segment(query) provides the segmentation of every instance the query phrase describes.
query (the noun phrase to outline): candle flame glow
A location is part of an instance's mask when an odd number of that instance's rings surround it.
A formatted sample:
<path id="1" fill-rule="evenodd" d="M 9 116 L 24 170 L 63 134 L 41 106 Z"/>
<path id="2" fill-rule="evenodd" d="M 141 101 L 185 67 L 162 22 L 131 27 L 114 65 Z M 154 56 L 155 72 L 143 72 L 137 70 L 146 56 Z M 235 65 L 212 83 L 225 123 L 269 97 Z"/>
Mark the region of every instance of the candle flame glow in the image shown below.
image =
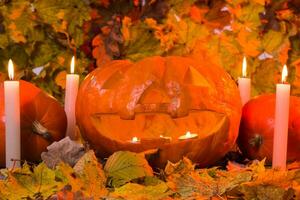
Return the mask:
<path id="1" fill-rule="evenodd" d="M 14 68 L 12 60 L 10 59 L 8 63 L 8 75 L 10 80 L 13 80 L 14 76 Z"/>
<path id="2" fill-rule="evenodd" d="M 131 141 L 134 143 L 138 142 L 140 140 L 136 137 L 133 137 Z"/>
<path id="3" fill-rule="evenodd" d="M 282 83 L 286 82 L 286 77 L 287 79 L 288 73 L 287 67 L 285 64 L 282 71 Z"/>
<path id="4" fill-rule="evenodd" d="M 188 131 L 186 133 L 186 138 L 190 138 L 191 137 L 191 133 L 192 132 Z"/>
<path id="5" fill-rule="evenodd" d="M 247 76 L 247 63 L 245 55 L 243 59 L 242 70 L 242 76 L 245 77 Z"/>
<path id="6" fill-rule="evenodd" d="M 75 57 L 73 56 L 71 60 L 70 71 L 72 74 L 74 73 L 75 69 Z"/>

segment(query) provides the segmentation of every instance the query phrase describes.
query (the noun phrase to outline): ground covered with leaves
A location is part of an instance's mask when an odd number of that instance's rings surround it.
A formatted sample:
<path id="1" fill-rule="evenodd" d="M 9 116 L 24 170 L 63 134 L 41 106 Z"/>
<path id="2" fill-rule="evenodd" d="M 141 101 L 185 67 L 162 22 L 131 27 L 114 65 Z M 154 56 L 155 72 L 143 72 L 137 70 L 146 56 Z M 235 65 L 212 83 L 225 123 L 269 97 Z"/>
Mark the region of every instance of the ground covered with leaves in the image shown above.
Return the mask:
<path id="1" fill-rule="evenodd" d="M 239 164 L 232 162 L 228 162 L 226 169 L 218 167 L 199 169 L 189 159 L 185 158 L 176 163 L 169 162 L 164 169 L 153 169 L 148 163 L 144 154 L 140 154 L 124 151 L 117 152 L 110 156 L 107 160 L 103 161 L 98 160 L 92 150 L 87 150 L 78 157 L 78 151 L 82 152 L 82 146 L 75 143 L 67 139 L 50 146 L 49 151 L 43 155 L 43 162 L 37 165 L 32 165 L 25 162 L 21 168 L 16 168 L 9 170 L 3 168 L 0 172 L 0 200 L 35 199 L 67 200 L 78 199 L 105 199 L 112 200 L 131 199 L 154 200 L 163 199 L 167 200 L 176 199 L 269 199 L 282 199 L 287 200 L 300 198 L 300 172 L 298 164 L 289 165 L 289 170 L 282 171 L 266 168 L 264 161 L 254 161 L 246 165 Z M 54 154 L 57 159 L 53 161 Z"/>

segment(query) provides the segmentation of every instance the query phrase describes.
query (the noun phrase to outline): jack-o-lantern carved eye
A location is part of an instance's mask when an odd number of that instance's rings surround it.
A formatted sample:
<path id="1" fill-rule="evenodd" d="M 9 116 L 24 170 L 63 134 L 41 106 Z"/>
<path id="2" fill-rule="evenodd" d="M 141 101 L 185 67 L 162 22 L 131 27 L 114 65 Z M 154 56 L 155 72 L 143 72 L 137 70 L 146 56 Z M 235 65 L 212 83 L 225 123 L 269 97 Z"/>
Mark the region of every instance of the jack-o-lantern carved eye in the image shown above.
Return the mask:
<path id="1" fill-rule="evenodd" d="M 124 77 L 124 75 L 122 71 L 119 71 L 115 72 L 112 76 L 111 74 L 110 78 L 105 81 L 102 87 L 102 89 L 111 89 L 115 87 L 113 86 L 116 86 Z"/>
<path id="2" fill-rule="evenodd" d="M 184 83 L 186 84 L 190 84 L 195 86 L 206 87 L 210 87 L 210 85 L 206 79 L 202 74 L 200 74 L 198 70 L 197 70 L 192 66 L 190 66 L 185 75 L 184 79 Z"/>

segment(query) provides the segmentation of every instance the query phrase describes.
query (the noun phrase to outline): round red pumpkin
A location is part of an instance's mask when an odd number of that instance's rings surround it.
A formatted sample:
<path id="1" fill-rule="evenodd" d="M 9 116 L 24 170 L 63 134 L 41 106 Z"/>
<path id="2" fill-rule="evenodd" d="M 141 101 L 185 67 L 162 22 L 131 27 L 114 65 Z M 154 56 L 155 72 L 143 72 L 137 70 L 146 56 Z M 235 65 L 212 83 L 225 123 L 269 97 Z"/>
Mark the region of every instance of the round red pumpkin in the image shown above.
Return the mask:
<path id="1" fill-rule="evenodd" d="M 167 57 L 157 57 L 145 58 L 135 63 L 125 60 L 112 61 L 90 73 L 81 84 L 78 94 L 76 109 L 77 122 L 84 137 L 100 157 L 107 157 L 115 151 L 124 150 L 139 152 L 155 149 L 159 150 L 151 157 L 153 166 L 164 166 L 168 160 L 175 162 L 185 156 L 203 166 L 211 164 L 223 156 L 234 144 L 237 137 L 241 113 L 241 104 L 238 90 L 235 83 L 225 71 L 217 66 L 212 66 L 209 60 L 205 63 L 197 63 L 194 59 L 173 56 Z M 199 138 L 181 141 L 177 138 L 188 131 L 199 134 Z M 130 139 L 135 136 L 142 140 L 138 143 L 131 143 Z"/>
<path id="2" fill-rule="evenodd" d="M 28 82 L 20 80 L 20 109 L 21 131 L 21 159 L 33 162 L 39 161 L 41 153 L 46 150 L 46 147 L 54 141 L 57 141 L 61 139 L 65 136 L 66 126 L 67 124 L 66 115 L 63 108 L 58 101 L 51 96 L 47 94 L 37 87 Z M 0 165 L 5 167 L 5 132 L 4 109 L 4 88 L 3 83 L 0 83 L 0 116 L 2 120 L 0 120 Z"/>
<path id="3" fill-rule="evenodd" d="M 260 159 L 267 158 L 267 162 L 272 162 L 273 142 L 274 127 L 275 109 L 275 102 L 276 98 L 274 94 L 265 94 L 257 97 L 251 100 L 245 105 L 243 109 L 239 135 L 238 142 L 240 148 L 243 153 L 248 157 L 252 159 Z M 288 161 L 300 160 L 300 97 L 291 96 L 290 99 L 289 124 L 288 143 L 288 148 L 287 157 Z"/>

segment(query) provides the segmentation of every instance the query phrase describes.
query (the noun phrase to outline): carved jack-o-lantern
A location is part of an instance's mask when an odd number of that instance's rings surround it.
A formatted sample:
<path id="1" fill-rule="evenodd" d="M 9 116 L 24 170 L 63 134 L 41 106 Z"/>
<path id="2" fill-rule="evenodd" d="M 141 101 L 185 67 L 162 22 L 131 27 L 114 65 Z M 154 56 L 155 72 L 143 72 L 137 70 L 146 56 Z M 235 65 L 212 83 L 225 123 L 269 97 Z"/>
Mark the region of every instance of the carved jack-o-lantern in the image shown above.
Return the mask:
<path id="1" fill-rule="evenodd" d="M 237 137 L 241 111 L 241 105 L 238 91 L 234 82 L 224 70 L 216 66 L 210 66 L 210 63 L 198 63 L 189 58 L 177 57 L 150 57 L 135 63 L 125 60 L 113 61 L 91 72 L 82 83 L 79 90 L 76 108 L 77 121 L 84 137 L 100 156 L 106 157 L 116 151 L 125 150 L 140 152 L 154 149 L 158 150 L 152 157 L 152 165 L 162 166 L 169 160 L 175 162 L 185 156 L 203 166 L 211 164 L 224 155 L 233 145 Z M 179 140 L 180 136 L 184 135 L 188 131 L 198 134 L 197 138 Z M 134 137 L 140 138 L 137 142 L 130 141 Z"/>

